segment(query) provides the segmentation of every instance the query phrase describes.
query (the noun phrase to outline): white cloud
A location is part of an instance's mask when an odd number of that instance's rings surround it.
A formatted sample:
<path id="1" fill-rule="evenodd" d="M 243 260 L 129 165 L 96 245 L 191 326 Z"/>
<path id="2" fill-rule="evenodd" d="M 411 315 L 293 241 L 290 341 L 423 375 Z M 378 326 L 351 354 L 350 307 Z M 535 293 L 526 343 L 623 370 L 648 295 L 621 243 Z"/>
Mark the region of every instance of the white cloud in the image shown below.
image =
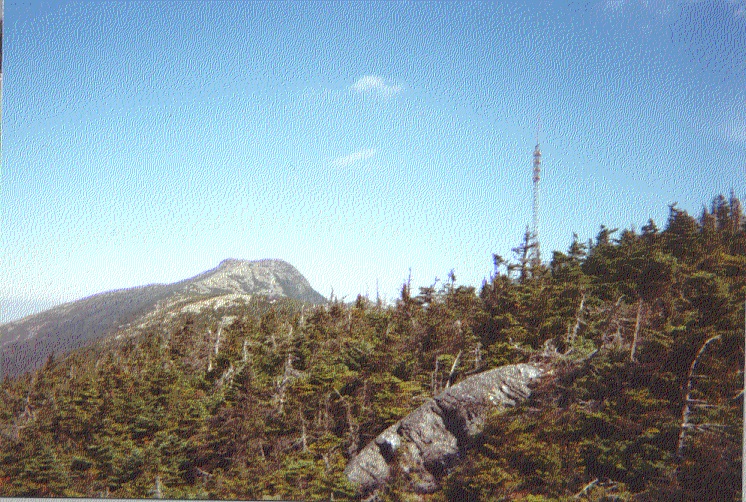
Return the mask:
<path id="1" fill-rule="evenodd" d="M 395 95 L 403 91 L 403 87 L 402 86 L 386 80 L 379 76 L 373 75 L 366 75 L 360 78 L 350 87 L 353 91 L 387 97 Z"/>
<path id="2" fill-rule="evenodd" d="M 332 165 L 336 167 L 345 167 L 370 158 L 376 154 L 376 149 L 363 149 L 365 150 L 360 150 L 345 156 L 338 157 L 332 161 Z"/>

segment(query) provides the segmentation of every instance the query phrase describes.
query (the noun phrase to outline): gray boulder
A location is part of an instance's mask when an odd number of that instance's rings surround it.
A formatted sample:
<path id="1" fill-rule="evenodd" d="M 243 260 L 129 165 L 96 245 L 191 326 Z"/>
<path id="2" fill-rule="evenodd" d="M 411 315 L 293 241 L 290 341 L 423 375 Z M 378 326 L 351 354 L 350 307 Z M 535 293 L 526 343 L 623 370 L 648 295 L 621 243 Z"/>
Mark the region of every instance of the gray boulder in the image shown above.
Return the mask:
<path id="1" fill-rule="evenodd" d="M 487 412 L 492 409 L 513 406 L 530 395 L 529 384 L 542 375 L 542 370 L 537 366 L 529 364 L 518 364 L 501 367 L 472 376 L 445 390 L 384 431 L 373 441 L 367 445 L 349 462 L 345 472 L 348 479 L 357 486 L 363 496 L 374 494 L 377 490 L 393 480 L 395 469 L 409 482 L 411 491 L 422 494 L 431 493 L 439 489 L 439 479 L 457 464 L 482 429 Z"/>

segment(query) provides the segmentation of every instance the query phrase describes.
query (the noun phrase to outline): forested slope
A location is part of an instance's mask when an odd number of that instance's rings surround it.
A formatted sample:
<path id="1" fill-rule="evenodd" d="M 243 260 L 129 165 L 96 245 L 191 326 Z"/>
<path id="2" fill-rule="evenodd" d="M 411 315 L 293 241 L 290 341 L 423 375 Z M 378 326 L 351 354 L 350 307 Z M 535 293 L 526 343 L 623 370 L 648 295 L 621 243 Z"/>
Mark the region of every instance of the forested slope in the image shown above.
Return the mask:
<path id="1" fill-rule="evenodd" d="M 663 231 L 649 221 L 640 232 L 604 228 L 587 244 L 575 239 L 567 252 L 555 252 L 547 265 L 529 260 L 530 236 L 517 248 L 512 262 L 495 255 L 495 273 L 479 289 L 458 284 L 454 275 L 414 293 L 406 283 L 394 306 L 361 297 L 348 306 L 337 300 L 314 308 L 289 299 L 261 300 L 223 310 L 189 314 L 121 343 L 88 347 L 58 360 L 50 358 L 41 370 L 17 379 L 4 379 L 0 391 L 0 496 L 108 496 L 112 497 L 354 499 L 357 491 L 342 474 L 349 459 L 372 439 L 448 385 L 475 373 L 506 364 L 535 361 L 552 368 L 526 403 L 488 418 L 482 437 L 454 470 L 442 474 L 438 493 L 415 496 L 405 475 L 379 494 L 385 500 L 568 500 L 577 495 L 593 501 L 614 495 L 619 500 L 740 500 L 740 489 L 746 275 L 746 231 L 738 199 L 719 197 L 696 219 L 673 205 Z"/>

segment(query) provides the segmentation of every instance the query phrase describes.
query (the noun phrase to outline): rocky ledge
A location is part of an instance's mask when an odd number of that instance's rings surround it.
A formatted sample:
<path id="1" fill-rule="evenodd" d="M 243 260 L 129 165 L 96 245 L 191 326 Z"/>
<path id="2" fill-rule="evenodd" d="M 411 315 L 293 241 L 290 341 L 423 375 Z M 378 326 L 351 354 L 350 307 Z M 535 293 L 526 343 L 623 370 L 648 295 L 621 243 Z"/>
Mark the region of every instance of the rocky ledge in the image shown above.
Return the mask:
<path id="1" fill-rule="evenodd" d="M 501 367 L 472 376 L 447 389 L 425 403 L 403 419 L 385 430 L 373 441 L 368 444 L 349 463 L 345 471 L 347 478 L 358 487 L 362 496 L 371 496 L 380 488 L 392 481 L 394 463 L 398 465 L 397 471 L 408 480 L 411 491 L 419 494 L 431 493 L 439 489 L 439 479 L 455 466 L 481 430 L 487 413 L 492 409 L 512 406 L 530 396 L 529 384 L 543 374 L 539 367 L 529 364 L 518 364 Z"/>

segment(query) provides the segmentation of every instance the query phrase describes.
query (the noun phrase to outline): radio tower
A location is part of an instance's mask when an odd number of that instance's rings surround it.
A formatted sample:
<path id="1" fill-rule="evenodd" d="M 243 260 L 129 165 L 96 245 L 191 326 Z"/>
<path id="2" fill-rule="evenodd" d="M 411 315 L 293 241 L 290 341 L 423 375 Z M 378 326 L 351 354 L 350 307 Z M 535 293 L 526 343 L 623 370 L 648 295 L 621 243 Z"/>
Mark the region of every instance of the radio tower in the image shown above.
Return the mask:
<path id="1" fill-rule="evenodd" d="M 535 247 L 533 249 L 533 261 L 536 263 L 540 263 L 539 227 L 538 215 L 539 205 L 539 185 L 541 166 L 541 153 L 539 143 L 539 131 L 537 127 L 536 146 L 533 155 L 533 228 L 532 230 Z"/>

